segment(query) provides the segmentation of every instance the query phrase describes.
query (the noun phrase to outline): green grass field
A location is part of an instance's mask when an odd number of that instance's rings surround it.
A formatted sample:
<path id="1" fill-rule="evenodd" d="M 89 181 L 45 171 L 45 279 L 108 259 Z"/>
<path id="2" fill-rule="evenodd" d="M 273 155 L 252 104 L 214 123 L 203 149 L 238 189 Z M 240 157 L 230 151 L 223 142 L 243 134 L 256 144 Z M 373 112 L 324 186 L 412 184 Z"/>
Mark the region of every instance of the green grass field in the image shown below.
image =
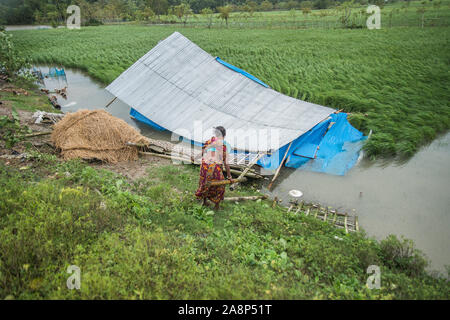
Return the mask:
<path id="1" fill-rule="evenodd" d="M 421 253 L 415 250 L 409 242 L 390 238 L 379 242 L 365 237 L 363 233 L 349 234 L 326 223 L 313 218 L 287 211 L 278 206 L 273 209 L 270 201 L 223 203 L 223 210 L 216 213 L 200 206 L 193 196 L 198 180 L 198 167 L 171 165 L 151 168 L 140 180 L 132 181 L 106 170 L 95 169 L 79 161 L 60 162 L 52 155 L 33 152 L 33 158 L 20 169 L 0 164 L 0 299 L 9 299 L 449 299 L 448 280 L 434 278 L 424 272 L 425 261 Z M 367 277 L 366 268 L 371 264 L 379 265 L 382 273 L 381 288 L 369 290 L 366 286 Z M 68 290 L 65 283 L 69 275 L 66 271 L 71 264 L 81 268 L 81 290 Z M 239 191 L 227 192 L 227 196 L 257 194 L 254 187 L 248 186 Z"/>
<path id="2" fill-rule="evenodd" d="M 269 30 L 185 28 L 178 26 L 127 26 L 86 27 L 79 30 L 30 30 L 13 32 L 15 44 L 36 63 L 58 64 L 83 69 L 95 78 L 107 84 L 165 37 L 176 31 L 181 32 L 213 56 L 217 56 L 253 74 L 276 90 L 293 97 L 350 112 L 352 124 L 367 134 L 371 128 L 374 134 L 365 146 L 370 157 L 410 156 L 422 145 L 432 140 L 437 134 L 445 132 L 450 126 L 449 63 L 450 59 L 449 27 L 414 28 L 383 28 L 379 30 L 355 29 L 351 30 L 345 29 Z"/>
<path id="3" fill-rule="evenodd" d="M 305 14 L 299 9 L 293 10 L 287 10 L 247 13 L 249 12 L 232 12 L 228 24 L 228 28 L 267 28 L 276 29 L 299 28 L 344 28 L 340 18 L 344 15 L 343 7 L 337 7 L 321 10 L 311 10 L 310 14 Z M 432 2 L 426 1 L 424 5 L 421 1 L 400 1 L 387 5 L 381 9 L 381 20 L 383 28 L 392 27 L 418 27 L 422 25 L 422 15 L 417 9 L 425 7 L 424 18 L 424 26 L 450 26 L 450 0 L 441 0 Z M 350 6 L 351 10 L 349 20 L 359 26 L 365 26 L 366 20 L 368 15 L 366 12 L 367 6 L 363 6 L 357 4 Z M 200 14 L 189 17 L 186 24 L 189 26 L 196 26 L 205 27 L 209 25 L 209 18 Z M 218 14 L 214 14 L 210 28 L 225 28 L 225 21 L 219 18 Z M 180 22 L 174 17 L 168 16 L 164 16 L 160 18 L 163 22 L 174 21 Z M 159 23 L 156 17 L 150 22 L 155 23 Z"/>

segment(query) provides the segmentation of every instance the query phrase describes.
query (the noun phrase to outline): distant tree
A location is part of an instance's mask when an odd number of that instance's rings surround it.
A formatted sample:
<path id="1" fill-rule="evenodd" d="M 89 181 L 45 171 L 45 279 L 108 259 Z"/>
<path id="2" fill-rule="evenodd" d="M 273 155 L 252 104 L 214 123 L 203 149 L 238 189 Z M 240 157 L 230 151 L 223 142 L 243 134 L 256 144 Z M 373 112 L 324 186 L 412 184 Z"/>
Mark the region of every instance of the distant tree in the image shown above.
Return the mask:
<path id="1" fill-rule="evenodd" d="M 283 1 L 282 1 L 278 3 L 277 2 L 276 8 L 284 10 L 288 9 L 288 5 L 287 2 Z"/>
<path id="2" fill-rule="evenodd" d="M 230 14 L 232 11 L 232 10 L 231 6 L 227 5 L 227 6 L 218 7 L 217 10 L 219 13 L 218 18 L 225 20 L 226 24 L 227 28 L 228 26 L 228 21 L 230 18 Z"/>
<path id="3" fill-rule="evenodd" d="M 293 7 L 293 9 L 289 10 L 289 14 L 295 23 L 296 15 L 296 11 Z"/>
<path id="4" fill-rule="evenodd" d="M 253 15 L 254 12 L 257 11 L 258 4 L 254 1 L 253 0 L 249 0 L 248 2 L 247 0 L 248 12 L 251 14 L 249 15 Z"/>
<path id="5" fill-rule="evenodd" d="M 171 7 L 170 12 L 172 14 L 178 18 L 185 26 L 187 22 L 187 20 L 193 13 L 188 3 L 182 3 L 179 5 Z"/>
<path id="6" fill-rule="evenodd" d="M 212 22 L 213 17 L 214 15 L 213 11 L 209 8 L 203 8 L 201 11 L 201 15 L 205 17 L 207 20 L 208 24 L 208 28 L 211 28 Z"/>
<path id="7" fill-rule="evenodd" d="M 160 16 L 163 15 L 167 14 L 169 6 L 169 4 L 167 0 L 147 0 L 147 3 L 148 5 L 158 17 L 159 20 L 160 18 Z"/>
<path id="8" fill-rule="evenodd" d="M 263 11 L 269 11 L 273 9 L 273 5 L 270 1 L 264 0 L 260 5 L 260 9 Z"/>
<path id="9" fill-rule="evenodd" d="M 51 11 L 47 13 L 47 20 L 51 22 L 52 27 L 56 28 L 58 24 L 57 21 L 59 15 L 57 11 Z"/>
<path id="10" fill-rule="evenodd" d="M 314 3 L 314 8 L 319 9 L 327 9 L 330 5 L 331 4 L 330 0 L 316 0 Z M 385 0 L 381 0 L 379 1 L 383 1 Z"/>
<path id="11" fill-rule="evenodd" d="M 307 7 L 305 7 L 301 9 L 304 16 L 305 14 L 306 16 L 311 13 L 311 8 Z"/>
<path id="12" fill-rule="evenodd" d="M 307 8 L 311 9 L 313 6 L 313 5 L 312 1 L 302 1 L 300 4 L 300 8 L 303 9 L 303 8 Z"/>
<path id="13" fill-rule="evenodd" d="M 38 23 L 39 24 L 43 22 L 43 16 L 41 11 L 37 10 L 35 10 L 34 15 L 34 21 Z"/>
<path id="14" fill-rule="evenodd" d="M 150 7 L 145 7 L 145 8 L 141 10 L 137 10 L 136 14 L 136 18 L 139 20 L 147 21 L 151 20 L 155 17 L 155 13 L 153 11 Z"/>
<path id="15" fill-rule="evenodd" d="M 287 8 L 289 9 L 293 9 L 298 8 L 298 2 L 294 0 L 289 0 L 287 4 Z"/>
<path id="16" fill-rule="evenodd" d="M 375 5 L 376 5 L 381 9 L 383 9 L 385 4 L 385 1 L 383 0 L 377 0 L 375 1 Z"/>
<path id="17" fill-rule="evenodd" d="M 76 4 L 80 7 L 81 16 L 82 22 L 86 23 L 85 22 L 93 20 L 95 17 L 95 8 L 93 4 L 85 0 L 77 0 Z"/>

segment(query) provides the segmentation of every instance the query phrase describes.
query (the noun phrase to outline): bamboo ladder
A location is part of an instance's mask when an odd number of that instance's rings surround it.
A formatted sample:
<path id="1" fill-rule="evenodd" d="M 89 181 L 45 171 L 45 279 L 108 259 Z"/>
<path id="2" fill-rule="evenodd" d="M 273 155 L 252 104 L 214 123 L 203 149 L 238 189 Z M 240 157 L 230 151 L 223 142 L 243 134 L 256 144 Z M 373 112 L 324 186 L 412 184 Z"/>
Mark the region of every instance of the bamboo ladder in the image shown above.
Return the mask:
<path id="1" fill-rule="evenodd" d="M 317 219 L 324 221 L 331 224 L 337 228 L 344 229 L 346 233 L 353 232 L 359 232 L 359 223 L 358 218 L 353 209 L 353 214 L 349 215 L 347 212 L 343 213 L 333 210 L 329 207 L 323 207 L 318 204 L 311 203 L 307 203 L 303 201 L 297 204 L 294 200 L 290 202 L 291 205 L 287 209 L 288 213 L 289 212 L 296 208 L 295 214 L 298 214 L 300 212 L 304 212 L 305 216 L 312 216 Z"/>

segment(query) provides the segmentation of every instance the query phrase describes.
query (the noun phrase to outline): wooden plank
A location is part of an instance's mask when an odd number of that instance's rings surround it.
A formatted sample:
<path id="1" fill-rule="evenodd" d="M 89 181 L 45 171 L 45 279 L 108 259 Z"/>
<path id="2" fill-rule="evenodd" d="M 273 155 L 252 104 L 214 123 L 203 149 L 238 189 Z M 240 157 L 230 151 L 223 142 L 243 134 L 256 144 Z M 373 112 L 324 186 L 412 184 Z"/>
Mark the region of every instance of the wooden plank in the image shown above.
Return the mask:
<path id="1" fill-rule="evenodd" d="M 282 166 L 283 166 L 285 160 L 291 146 L 292 145 L 292 141 L 291 141 L 287 149 L 279 166 L 272 180 L 268 186 L 268 190 L 270 191 L 274 182 L 278 176 Z"/>
<path id="2" fill-rule="evenodd" d="M 296 211 L 295 212 L 296 215 L 302 208 L 304 204 L 304 203 L 305 202 L 301 201 Z"/>
<path id="3" fill-rule="evenodd" d="M 242 178 L 226 180 L 217 181 L 213 181 L 207 182 L 206 186 L 218 186 L 235 183 L 238 182 L 244 182 L 248 180 L 244 177 L 240 177 Z"/>
<path id="4" fill-rule="evenodd" d="M 29 134 L 25 134 L 24 137 L 28 138 L 29 137 L 33 137 L 38 136 L 47 135 L 52 133 L 52 131 L 49 131 L 45 132 L 37 132 Z"/>

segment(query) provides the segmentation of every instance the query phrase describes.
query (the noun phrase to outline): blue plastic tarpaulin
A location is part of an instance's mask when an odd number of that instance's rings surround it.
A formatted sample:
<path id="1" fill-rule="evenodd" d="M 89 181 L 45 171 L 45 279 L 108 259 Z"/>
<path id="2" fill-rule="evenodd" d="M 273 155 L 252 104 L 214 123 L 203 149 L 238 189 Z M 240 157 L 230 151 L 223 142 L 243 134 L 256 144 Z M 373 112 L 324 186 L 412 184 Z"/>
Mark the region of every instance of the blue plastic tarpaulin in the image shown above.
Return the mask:
<path id="1" fill-rule="evenodd" d="M 293 141 L 287 155 L 285 166 L 295 168 L 311 171 L 320 172 L 338 175 L 343 175 L 354 166 L 357 161 L 363 142 L 366 138 L 361 132 L 356 129 L 348 122 L 346 113 L 331 114 L 330 117 L 317 125 L 309 131 Z M 279 166 L 285 154 L 289 144 L 287 144 L 272 154 L 264 157 L 258 161 L 258 164 L 267 169 L 274 170 Z"/>
<path id="2" fill-rule="evenodd" d="M 133 108 L 131 108 L 130 111 L 130 116 L 134 117 L 135 119 L 148 125 L 160 131 L 165 131 L 166 129 L 160 126 L 143 115 L 137 111 Z"/>
<path id="3" fill-rule="evenodd" d="M 216 61 L 229 68 L 232 70 L 237 72 L 260 84 L 263 86 L 268 88 L 269 86 L 254 76 L 243 70 L 224 61 L 218 57 L 215 57 Z"/>

